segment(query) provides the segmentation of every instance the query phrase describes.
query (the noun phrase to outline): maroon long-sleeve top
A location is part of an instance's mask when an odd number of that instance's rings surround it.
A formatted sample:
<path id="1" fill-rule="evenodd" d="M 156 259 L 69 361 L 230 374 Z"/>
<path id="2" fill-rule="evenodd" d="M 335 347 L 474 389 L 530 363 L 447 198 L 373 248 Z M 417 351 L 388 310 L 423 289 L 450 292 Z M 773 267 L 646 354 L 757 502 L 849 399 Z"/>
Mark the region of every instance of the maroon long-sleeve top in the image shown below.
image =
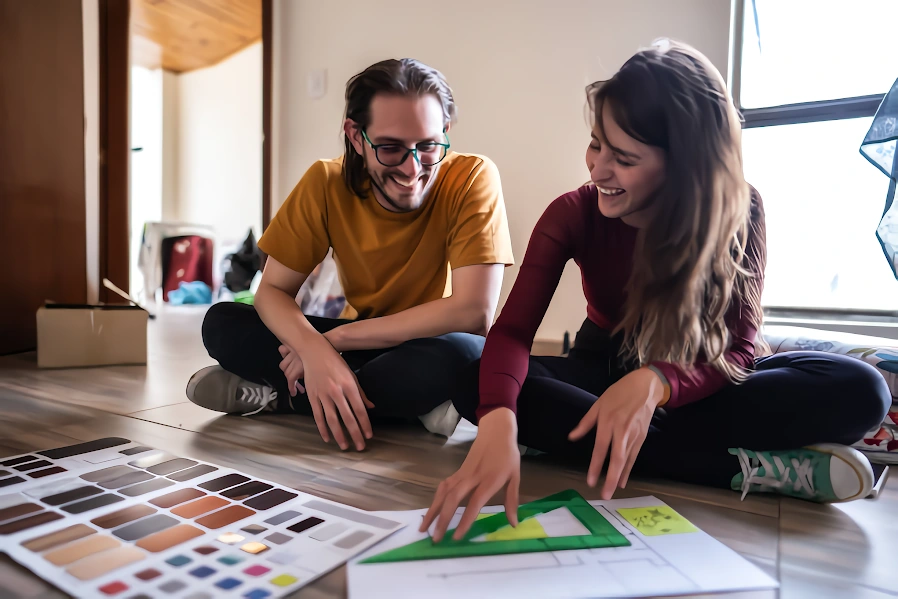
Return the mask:
<path id="1" fill-rule="evenodd" d="M 605 218 L 598 208 L 598 191 L 593 185 L 586 185 L 556 199 L 546 210 L 536 225 L 513 289 L 485 344 L 480 369 L 478 418 L 501 406 L 515 410 L 517 399 L 528 371 L 530 348 L 567 262 L 572 258 L 581 270 L 582 287 L 587 301 L 587 317 L 598 326 L 609 331 L 614 329 L 623 313 L 626 285 L 630 276 L 637 231 L 619 219 Z M 673 408 L 705 398 L 727 385 L 727 378 L 708 363 L 701 360 L 689 369 L 665 362 L 651 363 L 667 378 L 670 394 L 665 407 Z M 754 364 L 754 343 L 757 332 L 744 306 L 734 302 L 725 316 L 731 339 L 725 359 L 749 370 Z M 749 229 L 745 266 L 762 277 L 766 259 L 763 209 L 759 195 L 752 189 L 752 225 Z"/>

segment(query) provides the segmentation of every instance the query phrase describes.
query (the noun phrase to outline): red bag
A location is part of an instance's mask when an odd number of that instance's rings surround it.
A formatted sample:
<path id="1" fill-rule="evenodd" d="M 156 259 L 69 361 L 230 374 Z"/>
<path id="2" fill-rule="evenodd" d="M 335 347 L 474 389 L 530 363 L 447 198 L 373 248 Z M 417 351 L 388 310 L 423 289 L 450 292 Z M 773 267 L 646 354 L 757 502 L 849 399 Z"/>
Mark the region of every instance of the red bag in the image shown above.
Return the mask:
<path id="1" fill-rule="evenodd" d="M 161 253 L 163 289 L 163 300 L 167 302 L 169 292 L 178 289 L 180 282 L 203 281 L 213 290 L 213 240 L 199 236 L 193 235 L 166 238 L 162 240 Z"/>

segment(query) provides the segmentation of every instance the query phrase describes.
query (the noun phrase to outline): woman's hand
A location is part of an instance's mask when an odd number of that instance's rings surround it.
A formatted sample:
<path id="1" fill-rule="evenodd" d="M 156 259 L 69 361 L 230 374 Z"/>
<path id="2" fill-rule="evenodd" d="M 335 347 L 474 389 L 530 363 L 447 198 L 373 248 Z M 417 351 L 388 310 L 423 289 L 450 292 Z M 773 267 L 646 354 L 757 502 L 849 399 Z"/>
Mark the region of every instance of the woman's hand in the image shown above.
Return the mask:
<path id="1" fill-rule="evenodd" d="M 601 497 L 606 500 L 611 498 L 616 487 L 624 488 L 631 470 L 647 434 L 653 414 L 664 398 L 664 387 L 659 375 L 647 368 L 640 368 L 626 375 L 608 389 L 600 396 L 580 422 L 568 436 L 571 441 L 579 440 L 595 427 L 596 439 L 586 481 L 590 487 L 595 487 L 610 446 L 610 458 Z"/>
<path id="2" fill-rule="evenodd" d="M 520 479 L 520 452 L 517 445 L 517 424 L 515 414 L 507 408 L 498 408 L 480 419 L 477 436 L 461 468 L 438 486 L 433 503 L 425 516 L 419 531 L 427 531 L 435 518 L 437 523 L 433 536 L 434 543 L 442 539 L 458 507 L 467 496 L 472 495 L 453 537 L 457 541 L 464 536 L 482 509 L 494 494 L 507 485 L 505 500 L 506 516 L 513 527 L 517 525 L 518 496 Z"/>

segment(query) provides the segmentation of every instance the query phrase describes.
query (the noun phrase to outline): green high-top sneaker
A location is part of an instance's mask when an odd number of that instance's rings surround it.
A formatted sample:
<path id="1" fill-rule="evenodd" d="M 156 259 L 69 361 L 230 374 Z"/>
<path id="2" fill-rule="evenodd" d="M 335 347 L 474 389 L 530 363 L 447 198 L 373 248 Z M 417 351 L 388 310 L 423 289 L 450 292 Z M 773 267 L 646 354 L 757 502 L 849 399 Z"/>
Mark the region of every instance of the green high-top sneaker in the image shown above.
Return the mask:
<path id="1" fill-rule="evenodd" d="M 779 451 L 754 451 L 738 448 L 728 449 L 729 453 L 738 457 L 742 471 L 734 476 L 731 482 L 731 489 L 742 492 L 742 500 L 749 492 L 771 492 L 821 503 L 845 502 L 865 497 L 872 489 L 874 477 L 869 461 L 858 451 L 850 447 L 836 444 L 820 444 L 799 449 Z"/>

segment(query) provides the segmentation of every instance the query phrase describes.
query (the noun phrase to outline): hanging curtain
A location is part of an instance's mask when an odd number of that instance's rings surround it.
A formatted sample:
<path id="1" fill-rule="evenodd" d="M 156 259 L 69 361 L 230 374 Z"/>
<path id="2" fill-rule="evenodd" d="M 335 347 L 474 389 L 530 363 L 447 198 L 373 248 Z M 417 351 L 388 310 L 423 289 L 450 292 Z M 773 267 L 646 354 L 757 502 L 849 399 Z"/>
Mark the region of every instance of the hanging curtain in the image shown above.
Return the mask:
<path id="1" fill-rule="evenodd" d="M 896 80 L 889 91 L 885 96 L 874 117 L 873 122 L 860 148 L 861 154 L 890 179 L 884 210 L 876 234 L 895 277 L 898 279 L 898 204 L 894 203 L 898 178 L 898 153 L 895 148 L 898 143 L 898 80 Z"/>

